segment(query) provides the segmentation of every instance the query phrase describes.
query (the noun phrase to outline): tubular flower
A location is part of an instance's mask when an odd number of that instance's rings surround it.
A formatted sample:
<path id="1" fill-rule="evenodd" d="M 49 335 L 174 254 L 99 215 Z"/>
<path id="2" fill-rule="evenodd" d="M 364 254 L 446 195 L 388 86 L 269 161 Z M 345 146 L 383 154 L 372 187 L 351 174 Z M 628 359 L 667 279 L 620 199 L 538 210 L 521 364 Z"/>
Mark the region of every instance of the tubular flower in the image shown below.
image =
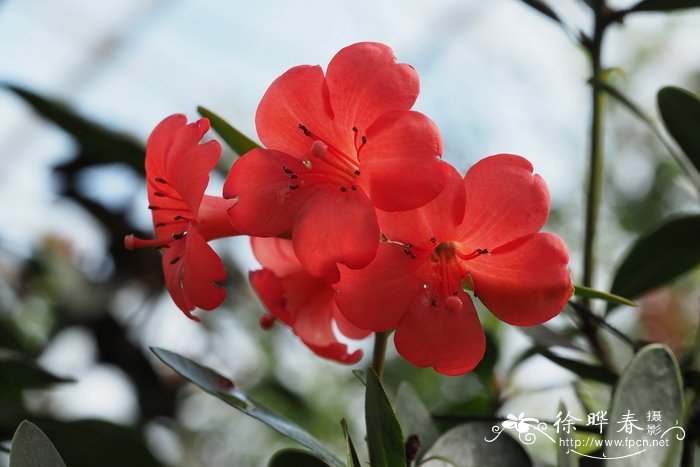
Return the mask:
<path id="1" fill-rule="evenodd" d="M 462 179 L 453 168 L 446 188 L 435 200 L 416 210 L 402 213 L 383 213 L 378 217 L 383 232 L 389 240 L 381 244 L 376 259 L 363 270 L 342 269 L 336 300 L 341 311 L 350 322 L 365 329 L 382 332 L 396 327 L 395 344 L 400 355 L 418 366 L 429 367 L 447 375 L 462 374 L 474 368 L 482 358 L 485 347 L 484 335 L 471 297 L 463 290 L 470 289 L 495 316 L 509 324 L 526 326 L 543 323 L 559 313 L 572 293 L 572 282 L 567 268 L 568 251 L 562 240 L 553 234 L 539 233 L 548 216 L 550 202 L 547 187 L 541 177 L 532 173 L 532 165 L 523 157 L 502 154 L 486 158 L 474 165 Z"/>
<path id="2" fill-rule="evenodd" d="M 330 61 L 325 76 L 320 66 L 300 66 L 292 68 L 272 83 L 257 109 L 256 126 L 260 140 L 269 149 L 255 149 L 241 157 L 234 165 L 224 185 L 224 197 L 239 200 L 230 212 L 233 225 L 246 235 L 269 237 L 292 234 L 293 246 L 301 264 L 314 275 L 335 283 L 339 277 L 337 262 L 354 269 L 366 266 L 376 255 L 379 235 L 376 208 L 389 211 L 402 211 L 419 207 L 435 198 L 443 188 L 446 178 L 441 166 L 442 141 L 437 127 L 424 115 L 410 110 L 419 93 L 418 75 L 409 65 L 397 64 L 390 47 L 375 43 L 359 43 L 343 49 Z"/>
<path id="3" fill-rule="evenodd" d="M 347 345 L 339 342 L 334 333 L 332 323 L 336 324 L 339 330 L 345 337 L 356 339 L 365 338 L 371 332 L 359 329 L 347 321 L 339 311 L 334 299 L 336 292 L 330 284 L 309 274 L 300 263 L 295 254 L 290 240 L 275 238 L 263 238 L 253 237 L 251 241 L 254 253 L 264 269 L 251 272 L 249 276 L 252 286 L 269 312 L 260 319 L 261 325 L 267 329 L 278 320 L 291 327 L 295 334 L 317 355 L 343 363 L 350 364 L 355 363 L 361 359 L 363 351 L 357 350 L 348 354 Z"/>
<path id="4" fill-rule="evenodd" d="M 129 234 L 125 239 L 125 246 L 129 249 L 154 246 L 163 252 L 162 262 L 167 288 L 176 305 L 192 320 L 200 320 L 190 312 L 196 307 L 210 311 L 220 305 L 225 297 L 225 291 L 215 283 L 225 280 L 225 271 L 222 261 L 207 242 L 213 239 L 238 234 L 230 222 L 227 212 L 234 202 L 218 197 L 203 195 L 209 180 L 209 174 L 219 160 L 221 148 L 218 142 L 214 141 L 198 144 L 209 128 L 209 121 L 205 118 L 188 125 L 185 115 L 177 114 L 166 118 L 154 129 L 147 142 L 145 166 L 149 201 L 156 238 L 152 240 L 143 240 Z"/>

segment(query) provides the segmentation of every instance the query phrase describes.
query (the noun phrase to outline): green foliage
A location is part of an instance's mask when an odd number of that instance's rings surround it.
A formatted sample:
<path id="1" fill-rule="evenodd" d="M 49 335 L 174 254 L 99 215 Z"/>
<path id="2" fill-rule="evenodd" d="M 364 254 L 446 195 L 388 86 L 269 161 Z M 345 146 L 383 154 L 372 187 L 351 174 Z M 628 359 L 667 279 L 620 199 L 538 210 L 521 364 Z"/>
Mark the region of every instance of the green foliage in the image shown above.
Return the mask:
<path id="1" fill-rule="evenodd" d="M 610 292 L 619 296 L 636 297 L 655 288 L 662 286 L 694 268 L 700 261 L 700 242 L 698 242 L 698 232 L 700 232 L 700 215 L 689 215 L 669 220 L 653 231 L 641 235 L 633 245 L 622 261 L 615 274 Z M 614 308 L 615 304 L 609 304 L 608 309 Z"/>
<path id="2" fill-rule="evenodd" d="M 351 438 L 349 432 L 346 420 L 342 418 L 341 425 L 345 439 L 347 460 L 348 467 L 362 467 L 357 453 Z"/>
<path id="3" fill-rule="evenodd" d="M 428 449 L 435 441 L 438 437 L 439 433 L 430 413 L 412 386 L 406 382 L 402 382 L 397 391 L 394 406 L 403 431 L 408 435 L 417 435 L 420 443 L 420 449 L 418 454 Z"/>
<path id="4" fill-rule="evenodd" d="M 597 290 L 580 285 L 575 285 L 574 295 L 585 298 L 596 299 L 600 299 L 614 305 L 624 305 L 636 307 L 638 304 L 631 300 L 621 296 Z"/>
<path id="5" fill-rule="evenodd" d="M 293 467 L 297 466 L 302 467 L 328 467 L 327 463 L 310 453 L 309 452 L 297 449 L 285 449 L 275 453 L 268 463 L 268 467 Z"/>
<path id="6" fill-rule="evenodd" d="M 609 413 L 610 423 L 622 420 L 628 413 L 634 415 L 636 423 L 642 429 L 633 429 L 630 434 L 618 426 L 608 425 L 606 438 L 610 440 L 648 440 L 651 446 L 651 439 L 659 439 L 659 435 L 655 436 L 649 435 L 646 430 L 646 416 L 649 411 L 660 411 L 662 418 L 662 429 L 666 430 L 682 419 L 683 397 L 680 373 L 676 360 L 668 348 L 658 344 L 653 344 L 641 349 L 624 371 L 614 392 Z M 643 460 L 645 465 L 661 466 L 678 464 L 680 443 L 676 436 L 681 431 L 674 429 L 663 437 L 670 440 L 671 448 L 646 449 Z M 607 457 L 619 457 L 631 455 L 629 446 L 615 446 L 614 442 L 604 450 Z M 640 460 L 636 455 L 614 461 L 622 467 L 640 465 Z"/>
<path id="7" fill-rule="evenodd" d="M 700 99 L 697 95 L 682 89 L 674 87 L 665 87 L 658 92 L 657 99 L 658 105 L 661 116 L 668 131 L 682 149 L 697 171 L 700 171 L 700 116 Z M 696 2 L 699 6 L 700 2 Z"/>
<path id="8" fill-rule="evenodd" d="M 260 146 L 235 128 L 218 115 L 201 106 L 196 109 L 200 115 L 209 119 L 212 127 L 233 151 L 240 156 L 253 149 L 260 148 Z"/>
<path id="9" fill-rule="evenodd" d="M 45 388 L 53 384 L 62 383 L 73 382 L 73 380 L 56 376 L 47 371 L 30 361 L 22 359 L 9 357 L 5 358 L 0 358 L 0 374 L 3 378 L 3 382 L 0 386 L 0 401 L 11 399 L 15 399 L 24 389 L 34 389 Z"/>
<path id="10" fill-rule="evenodd" d="M 405 455 L 404 442 L 401 427 L 384 389 L 379 379 L 373 369 L 367 371 L 365 410 L 365 414 L 367 429 L 367 441 L 369 450 L 370 462 L 373 467 L 394 467 L 405 466 Z"/>
<path id="11" fill-rule="evenodd" d="M 668 11 L 700 7 L 700 0 L 643 0 L 638 3 L 628 10 L 634 12 L 639 11 Z"/>
<path id="12" fill-rule="evenodd" d="M 492 442 L 485 441 L 495 437 L 491 424 L 482 422 L 470 422 L 451 429 L 442 435 L 426 453 L 423 458 L 421 464 L 427 467 L 496 466 L 523 467 L 531 467 L 532 463 L 523 447 L 506 433 L 502 433 Z"/>
<path id="13" fill-rule="evenodd" d="M 10 460 L 10 467 L 67 467 L 60 455 L 47 436 L 35 425 L 25 420 L 20 424 L 15 433 L 12 440 Z"/>
<path id="14" fill-rule="evenodd" d="M 216 397 L 244 413 L 266 424 L 280 433 L 300 443 L 333 467 L 340 467 L 344 464 L 326 447 L 322 444 L 318 440 L 295 423 L 263 406 L 235 387 L 233 382 L 208 367 L 199 364 L 168 350 L 157 348 L 150 348 L 155 355 L 180 375 L 206 392 Z"/>

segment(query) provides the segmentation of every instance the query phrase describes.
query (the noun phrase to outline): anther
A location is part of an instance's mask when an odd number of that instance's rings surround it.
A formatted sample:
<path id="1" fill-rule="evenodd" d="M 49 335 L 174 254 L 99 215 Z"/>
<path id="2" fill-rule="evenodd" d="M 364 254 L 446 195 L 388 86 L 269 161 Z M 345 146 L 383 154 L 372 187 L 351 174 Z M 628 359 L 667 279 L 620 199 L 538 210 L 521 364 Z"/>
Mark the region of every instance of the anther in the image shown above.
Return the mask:
<path id="1" fill-rule="evenodd" d="M 293 183 L 292 183 L 288 185 L 289 189 L 291 190 L 295 190 L 299 188 L 299 186 Z"/>
<path id="2" fill-rule="evenodd" d="M 355 175 L 358 176 L 359 176 L 361 172 L 360 171 L 359 169 L 356 169 L 354 172 Z"/>
<path id="3" fill-rule="evenodd" d="M 183 238 L 184 237 L 184 233 L 176 233 L 171 235 L 174 240 L 179 240 Z"/>
<path id="4" fill-rule="evenodd" d="M 155 178 L 154 180 L 158 183 L 166 184 L 168 183 L 165 179 L 161 178 Z"/>
<path id="5" fill-rule="evenodd" d="M 312 164 L 310 160 L 308 159 L 306 159 L 302 161 L 302 165 L 307 169 L 311 169 L 312 168 Z"/>
<path id="6" fill-rule="evenodd" d="M 311 132 L 304 126 L 306 125 L 300 124 L 297 126 L 303 131 L 306 136 L 311 136 Z"/>
<path id="7" fill-rule="evenodd" d="M 354 192 L 355 191 L 357 190 L 357 186 L 353 185 L 352 184 L 351 188 Z"/>
<path id="8" fill-rule="evenodd" d="M 180 259 L 179 255 L 178 257 L 173 258 L 170 262 L 171 265 L 173 265 L 177 263 Z"/>
<path id="9" fill-rule="evenodd" d="M 161 209 L 160 207 L 152 205 L 150 205 L 149 204 L 148 209 L 153 210 L 157 210 Z"/>
<path id="10" fill-rule="evenodd" d="M 165 197 L 166 195 L 164 193 L 158 192 L 154 192 L 153 195 L 157 197 Z"/>
<path id="11" fill-rule="evenodd" d="M 430 240 L 431 243 L 435 244 L 437 241 L 438 240 L 434 237 L 431 237 Z"/>
<path id="12" fill-rule="evenodd" d="M 183 220 L 184 218 L 183 216 L 179 215 L 178 215 L 173 218 L 174 222 L 175 221 Z"/>
<path id="13" fill-rule="evenodd" d="M 296 174 L 292 173 L 290 175 L 289 173 L 289 178 L 291 179 L 295 179 L 299 177 Z"/>
<path id="14" fill-rule="evenodd" d="M 159 223 L 155 224 L 155 226 L 156 228 L 163 227 L 167 224 L 160 222 L 162 223 Z"/>
<path id="15" fill-rule="evenodd" d="M 488 249 L 477 249 L 476 252 L 481 255 L 482 254 L 487 254 L 489 253 Z"/>
<path id="16" fill-rule="evenodd" d="M 362 143 L 363 145 L 366 144 L 367 140 L 366 136 L 363 135 L 361 138 Z"/>
<path id="17" fill-rule="evenodd" d="M 324 142 L 319 140 L 316 140 L 312 143 L 310 151 L 313 156 L 322 159 L 327 155 L 328 146 Z"/>
<path id="18" fill-rule="evenodd" d="M 287 174 L 291 174 L 294 172 L 286 166 L 283 166 L 283 171 Z"/>
<path id="19" fill-rule="evenodd" d="M 346 192 L 347 190 L 347 188 L 345 187 L 341 187 L 340 190 L 342 192 Z"/>
<path id="20" fill-rule="evenodd" d="M 436 307 L 437 307 L 437 300 L 433 298 L 431 302 L 431 306 Z"/>
<path id="21" fill-rule="evenodd" d="M 352 129 L 353 132 L 356 133 L 359 131 L 357 127 L 353 126 Z"/>

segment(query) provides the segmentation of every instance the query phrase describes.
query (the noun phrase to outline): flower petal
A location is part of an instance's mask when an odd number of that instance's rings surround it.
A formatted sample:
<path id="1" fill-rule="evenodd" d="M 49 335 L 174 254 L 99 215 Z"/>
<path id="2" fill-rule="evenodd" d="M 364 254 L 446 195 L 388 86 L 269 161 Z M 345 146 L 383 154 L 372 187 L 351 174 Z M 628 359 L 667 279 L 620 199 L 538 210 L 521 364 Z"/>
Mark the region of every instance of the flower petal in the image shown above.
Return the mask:
<path id="1" fill-rule="evenodd" d="M 304 66 L 291 68 L 272 83 L 261 100 L 256 113 L 256 127 L 260 140 L 266 147 L 287 153 L 298 159 L 305 159 L 311 156 L 310 149 L 313 142 L 298 126 L 303 125 L 323 140 L 332 142 L 341 149 L 346 150 L 352 149 L 353 134 L 350 126 L 341 131 L 333 121 L 333 115 L 328 96 L 328 91 L 322 69 L 318 66 Z"/>
<path id="2" fill-rule="evenodd" d="M 337 186 L 321 186 L 309 197 L 298 215 L 293 228 L 293 239 L 294 250 L 301 263 L 310 273 L 331 283 L 338 282 L 339 274 L 336 263 L 342 263 L 353 269 L 361 268 L 370 263 L 376 254 L 379 241 L 379 230 L 375 211 L 366 195 L 360 190 L 351 190 L 341 191 Z"/>
<path id="3" fill-rule="evenodd" d="M 287 296 L 287 307 L 292 319 L 292 327 L 296 335 L 313 351 L 318 355 L 344 363 L 356 363 L 362 356 L 362 352 L 358 350 L 352 353 L 347 353 L 347 345 L 338 342 L 332 327 L 333 318 L 337 312 L 337 307 L 334 300 L 335 292 L 331 286 L 323 281 L 310 275 L 304 271 L 285 277 L 283 281 Z"/>
<path id="4" fill-rule="evenodd" d="M 350 129 L 357 126 L 361 133 L 367 130 L 374 120 L 384 113 L 393 110 L 407 110 L 412 107 L 419 93 L 419 81 L 417 73 L 411 66 L 397 63 L 392 50 L 384 44 L 365 42 L 349 46 L 338 52 L 328 65 L 326 82 L 327 81 L 331 105 L 335 116 L 337 127 Z"/>
<path id="5" fill-rule="evenodd" d="M 428 283 L 432 270 L 428 260 L 418 258 L 410 259 L 399 245 L 383 243 L 379 246 L 376 258 L 365 269 L 353 270 L 341 266 L 341 280 L 334 286 L 339 292 L 336 297 L 336 302 L 342 314 L 353 324 L 360 328 L 377 332 L 386 331 L 395 327 L 405 313 L 414 296 L 423 290 L 423 284 Z"/>
<path id="6" fill-rule="evenodd" d="M 360 149 L 360 169 L 363 174 L 363 182 L 373 203 L 377 208 L 390 211 L 402 211 L 419 207 L 434 199 L 442 190 L 446 182 L 446 172 L 440 169 L 443 164 L 440 159 L 443 149 L 441 136 L 435 124 L 423 114 L 411 111 L 392 111 L 382 115 L 366 130 L 367 143 Z"/>
<path id="7" fill-rule="evenodd" d="M 199 319 L 189 313 L 196 307 L 206 310 L 211 310 L 219 306 L 225 298 L 225 290 L 215 283 L 224 280 L 226 275 L 223 263 L 217 254 L 194 228 L 191 228 L 183 238 L 174 242 L 164 250 L 163 261 L 164 272 L 168 289 L 177 306 L 189 317 L 198 321 Z"/>
<path id="8" fill-rule="evenodd" d="M 274 237 L 265 238 L 255 237 L 251 237 L 251 245 L 256 258 L 264 268 L 269 269 L 277 275 L 281 277 L 304 270 L 294 252 L 291 240 Z"/>
<path id="9" fill-rule="evenodd" d="M 252 287 L 267 310 L 276 318 L 288 325 L 291 325 L 291 319 L 286 308 L 286 293 L 281 280 L 274 272 L 268 269 L 253 271 L 249 272 L 249 279 Z"/>
<path id="10" fill-rule="evenodd" d="M 447 179 L 443 191 L 433 200 L 417 209 L 399 212 L 377 211 L 377 215 L 381 231 L 390 240 L 409 243 L 413 246 L 426 250 L 431 250 L 438 244 L 444 241 L 451 241 L 456 237 L 455 229 L 461 222 L 464 215 L 466 196 L 462 177 L 455 168 L 447 163 L 441 163 L 440 170 L 444 172 Z"/>
<path id="11" fill-rule="evenodd" d="M 517 239 L 467 263 L 474 283 L 474 289 L 478 297 L 490 311 L 500 319 L 510 324 L 522 326 L 529 326 L 543 323 L 555 316 L 562 310 L 573 292 L 570 274 L 567 268 L 568 254 L 566 246 L 558 236 L 546 233 L 538 233 Z"/>
<path id="12" fill-rule="evenodd" d="M 464 180 L 467 196 L 466 209 L 463 225 L 460 229 L 460 236 L 466 246 L 465 250 L 484 249 L 491 250 L 520 237 L 538 232 L 544 224 L 548 216 L 550 205 L 549 192 L 543 179 L 538 175 L 533 175 L 533 168 L 529 161 L 519 156 L 506 154 L 500 154 L 483 159 L 475 164 L 467 173 Z"/>
<path id="13" fill-rule="evenodd" d="M 262 149 L 254 149 L 241 157 L 235 162 L 224 184 L 223 192 L 224 198 L 237 198 L 238 202 L 229 211 L 233 226 L 241 232 L 247 235 L 263 237 L 275 236 L 288 232 L 291 228 L 300 206 L 304 203 L 310 191 L 308 187 L 298 185 L 290 178 L 291 172 L 298 173 L 306 170 L 300 161 L 282 152 Z M 300 188 L 293 189 L 296 185 Z"/>
<path id="14" fill-rule="evenodd" d="M 460 290 L 458 296 L 462 303 L 462 310 L 451 311 L 441 302 L 432 307 L 430 292 L 426 291 L 416 296 L 398 326 L 394 338 L 397 350 L 402 356 L 415 365 L 421 367 L 433 367 L 437 372 L 447 375 L 459 375 L 472 370 L 482 359 L 485 349 L 485 337 L 474 306 L 469 296 Z"/>

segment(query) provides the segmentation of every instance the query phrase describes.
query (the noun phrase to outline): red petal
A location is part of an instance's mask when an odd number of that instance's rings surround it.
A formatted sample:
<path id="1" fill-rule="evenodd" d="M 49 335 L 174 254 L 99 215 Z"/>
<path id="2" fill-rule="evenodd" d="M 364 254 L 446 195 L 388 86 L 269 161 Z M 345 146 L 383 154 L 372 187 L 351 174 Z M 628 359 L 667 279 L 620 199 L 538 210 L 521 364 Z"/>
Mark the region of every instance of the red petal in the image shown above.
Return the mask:
<path id="1" fill-rule="evenodd" d="M 550 205 L 549 192 L 543 179 L 538 175 L 533 175 L 533 168 L 529 161 L 517 155 L 500 154 L 483 159 L 474 165 L 467 173 L 464 180 L 467 196 L 466 210 L 460 237 L 466 245 L 465 250 L 482 249 L 490 250 L 520 237 L 538 232 L 544 224 L 548 216 Z"/>
<path id="2" fill-rule="evenodd" d="M 518 239 L 466 263 L 470 270 L 478 297 L 490 311 L 500 319 L 510 324 L 524 326 L 540 324 L 557 315 L 564 307 L 572 292 L 572 284 L 570 274 L 567 268 L 568 254 L 566 246 L 560 238 L 555 235 L 546 233 L 539 233 Z"/>
<path id="3" fill-rule="evenodd" d="M 339 281 L 339 274 L 336 263 L 342 263 L 353 269 L 361 268 L 370 263 L 376 254 L 379 241 L 379 231 L 375 211 L 366 195 L 360 190 L 348 190 L 344 192 L 335 186 L 319 186 L 318 190 L 311 195 L 299 213 L 293 228 L 293 241 L 294 249 L 301 263 L 310 273 L 331 283 Z"/>
<path id="4" fill-rule="evenodd" d="M 409 111 L 393 111 L 380 116 L 367 130 L 367 143 L 360 151 L 360 169 L 363 175 L 362 180 L 373 203 L 377 208 L 390 211 L 402 211 L 419 207 L 434 199 L 442 190 L 446 182 L 446 172 L 440 168 L 443 164 L 439 157 L 442 153 L 442 140 L 439 131 L 433 122 L 421 113 Z"/>
<path id="5" fill-rule="evenodd" d="M 201 201 L 209 181 L 209 174 L 219 160 L 221 149 L 220 144 L 216 141 L 198 144 L 209 128 L 209 121 L 204 118 L 186 126 L 186 116 L 177 114 L 167 118 L 158 125 L 149 138 L 146 157 L 146 170 L 149 181 L 149 202 L 164 209 L 170 201 L 178 204 L 180 199 L 190 212 L 191 218 L 196 218 Z M 156 193 L 161 193 L 167 196 L 157 196 Z M 167 183 L 156 181 L 156 179 L 166 181 Z"/>
<path id="6" fill-rule="evenodd" d="M 261 100 L 256 113 L 256 127 L 260 140 L 266 147 L 288 153 L 296 158 L 303 159 L 310 157 L 310 149 L 313 142 L 298 126 L 302 124 L 319 137 L 344 150 L 352 149 L 354 154 L 352 126 L 340 131 L 333 121 L 333 115 L 328 98 L 328 91 L 323 73 L 319 66 L 297 66 L 287 71 L 272 83 Z"/>
<path id="7" fill-rule="evenodd" d="M 384 243 L 379 246 L 376 258 L 366 267 L 360 270 L 352 270 L 343 267 L 340 281 L 334 286 L 339 290 L 336 301 L 340 310 L 349 321 L 360 328 L 377 332 L 389 330 L 398 324 L 414 297 L 423 290 L 423 284 L 429 283 L 432 271 L 429 260 L 417 258 L 413 259 L 406 255 L 401 247 L 397 245 Z"/>
<path id="8" fill-rule="evenodd" d="M 287 295 L 287 306 L 292 318 L 292 327 L 296 335 L 313 351 L 318 355 L 336 360 L 343 363 L 355 363 L 361 358 L 362 352 L 358 350 L 351 354 L 347 354 L 347 345 L 339 343 L 333 331 L 332 323 L 333 319 L 338 310 L 334 300 L 335 292 L 330 285 L 319 279 L 315 278 L 303 271 L 289 276 L 283 279 L 284 284 Z"/>
<path id="9" fill-rule="evenodd" d="M 427 290 L 415 297 L 407 312 L 399 324 L 394 339 L 397 350 L 402 356 L 415 365 L 421 367 L 433 367 L 437 372 L 447 375 L 459 375 L 472 370 L 482 359 L 485 349 L 485 337 L 474 306 L 469 296 L 459 290 L 459 296 L 463 309 L 451 311 L 446 308 L 443 302 L 434 307 L 431 302 L 431 296 Z"/>
<path id="10" fill-rule="evenodd" d="M 331 61 L 327 70 L 327 80 L 331 106 L 335 114 L 337 126 L 348 129 L 356 126 L 361 133 L 367 130 L 374 120 L 384 113 L 393 110 L 407 110 L 412 107 L 419 93 L 419 79 L 414 69 L 407 64 L 397 64 L 392 50 L 384 44 L 364 42 L 352 45 L 340 50 Z"/>
<path id="11" fill-rule="evenodd" d="M 442 162 L 439 169 L 445 174 L 447 181 L 443 190 L 435 199 L 419 208 L 409 211 L 397 212 L 377 211 L 380 229 L 388 239 L 410 244 L 419 248 L 430 250 L 443 241 L 452 241 L 455 237 L 455 230 L 462 220 L 465 209 L 465 191 L 462 177 L 450 164 Z"/>
<path id="12" fill-rule="evenodd" d="M 372 333 L 372 331 L 363 329 L 356 326 L 349 321 L 339 310 L 336 305 L 336 310 L 333 316 L 335 322 L 341 334 L 349 338 L 354 339 L 362 339 L 366 337 Z"/>
<path id="13" fill-rule="evenodd" d="M 249 272 L 249 279 L 252 287 L 267 310 L 273 315 L 287 325 L 291 325 L 291 319 L 286 308 L 285 290 L 282 282 L 278 276 L 272 271 L 268 269 L 253 271 Z"/>
<path id="14" fill-rule="evenodd" d="M 300 161 L 282 152 L 262 149 L 255 149 L 245 154 L 236 161 L 228 175 L 223 188 L 224 198 L 237 198 L 239 202 L 229 210 L 233 226 L 241 232 L 247 235 L 265 237 L 279 235 L 289 231 L 300 207 L 309 194 L 309 189 L 302 187 L 293 190 L 290 186 L 294 186 L 295 182 L 285 170 L 301 173 L 306 170 Z"/>
<path id="15" fill-rule="evenodd" d="M 274 237 L 265 238 L 255 237 L 251 237 L 251 245 L 256 258 L 264 268 L 269 269 L 277 275 L 281 277 L 304 270 L 294 252 L 291 240 Z"/>
<path id="16" fill-rule="evenodd" d="M 163 263 L 164 272 L 168 289 L 173 299 L 179 308 L 183 310 L 188 317 L 199 320 L 188 313 L 196 307 L 207 310 L 211 310 L 219 306 L 225 298 L 225 290 L 214 282 L 222 282 L 226 275 L 223 263 L 217 254 L 197 231 L 191 228 L 183 239 L 175 241 L 169 247 L 164 250 Z"/>

